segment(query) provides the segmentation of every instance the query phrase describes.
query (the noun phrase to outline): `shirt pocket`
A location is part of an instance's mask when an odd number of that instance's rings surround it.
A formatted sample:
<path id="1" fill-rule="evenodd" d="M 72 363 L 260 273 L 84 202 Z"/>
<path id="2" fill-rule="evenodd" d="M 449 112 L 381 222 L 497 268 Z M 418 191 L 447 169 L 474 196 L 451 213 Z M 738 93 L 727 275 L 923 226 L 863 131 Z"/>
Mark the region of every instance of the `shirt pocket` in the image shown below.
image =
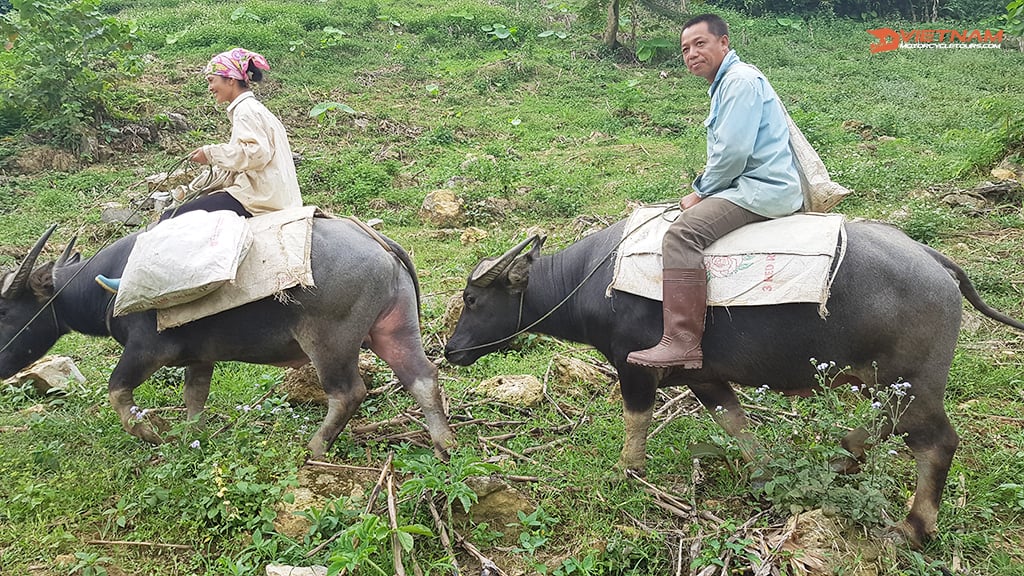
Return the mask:
<path id="1" fill-rule="evenodd" d="M 708 142 L 709 145 L 717 144 L 718 140 L 718 137 L 716 129 L 717 121 L 717 111 L 712 111 L 704 121 L 704 125 L 706 129 Z"/>

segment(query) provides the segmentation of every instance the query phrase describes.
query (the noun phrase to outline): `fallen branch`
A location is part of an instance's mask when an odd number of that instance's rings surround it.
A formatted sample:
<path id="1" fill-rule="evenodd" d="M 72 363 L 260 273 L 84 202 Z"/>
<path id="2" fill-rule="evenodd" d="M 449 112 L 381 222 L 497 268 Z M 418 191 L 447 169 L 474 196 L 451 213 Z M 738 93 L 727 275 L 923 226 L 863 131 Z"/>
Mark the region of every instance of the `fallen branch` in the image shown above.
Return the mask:
<path id="1" fill-rule="evenodd" d="M 133 546 L 155 548 L 165 548 L 183 550 L 190 550 L 194 549 L 190 545 L 172 544 L 143 541 L 102 540 L 87 540 L 85 544 L 104 545 L 116 545 Z"/>
<path id="2" fill-rule="evenodd" d="M 305 464 L 308 465 L 332 469 L 340 469 L 366 471 L 379 471 L 375 468 L 350 465 L 338 464 L 314 460 L 306 460 Z"/>
<path id="3" fill-rule="evenodd" d="M 1018 418 L 998 415 L 992 414 L 979 413 L 978 415 L 989 418 L 1011 423 L 1024 423 L 1024 418 Z"/>
<path id="4" fill-rule="evenodd" d="M 692 392 L 687 388 L 686 388 L 663 403 L 653 414 L 653 418 L 657 419 L 671 408 L 676 403 L 685 399 L 694 399 Z"/>
<path id="5" fill-rule="evenodd" d="M 442 545 L 451 559 L 455 574 L 461 574 L 447 530 L 433 501 L 433 494 L 431 491 L 427 497 L 428 506 L 437 528 Z"/>
<path id="6" fill-rule="evenodd" d="M 503 476 L 503 477 L 510 481 L 527 482 L 540 482 L 542 479 L 538 477 L 532 476 L 507 475 Z"/>
<path id="7" fill-rule="evenodd" d="M 361 426 L 351 428 L 351 434 L 365 435 L 375 431 L 381 427 L 404 424 L 415 419 L 407 413 L 403 413 L 387 420 L 376 422 Z"/>
<path id="8" fill-rule="evenodd" d="M 468 421 L 457 422 L 450 424 L 450 428 L 454 428 L 471 424 L 478 424 L 489 427 L 512 426 L 517 426 L 525 424 L 525 421 L 513 421 L 509 420 L 505 421 L 490 421 L 483 419 L 473 419 Z"/>
<path id="9" fill-rule="evenodd" d="M 544 444 L 536 446 L 532 446 L 524 449 L 522 452 L 524 455 L 548 449 L 563 443 L 569 441 L 569 438 L 560 438 Z"/>
<path id="10" fill-rule="evenodd" d="M 453 529 L 452 532 L 456 539 L 462 547 L 479 561 L 482 567 L 481 576 L 507 576 L 492 560 L 485 556 L 470 542 Z"/>
<path id="11" fill-rule="evenodd" d="M 641 483 L 641 487 L 644 492 L 654 497 L 654 504 L 674 515 L 687 520 L 691 520 L 693 516 L 693 507 L 663 490 L 645 481 L 634 470 L 627 470 L 625 475 Z"/>
<path id="12" fill-rule="evenodd" d="M 389 521 L 392 532 L 391 538 L 392 544 L 393 563 L 395 570 L 395 576 L 406 576 L 405 569 L 401 557 L 402 547 L 398 535 L 397 513 L 396 498 L 394 486 L 394 472 L 390 465 L 388 468 L 386 485 L 387 489 L 387 502 Z"/>
<path id="13" fill-rule="evenodd" d="M 365 511 L 368 515 L 373 510 L 373 506 L 384 484 L 393 461 L 394 453 L 390 451 L 382 468 L 377 482 L 371 492 L 368 499 Z M 313 556 L 319 552 L 342 535 L 345 531 L 339 531 L 306 553 L 305 557 L 308 558 Z"/>
<path id="14" fill-rule="evenodd" d="M 516 452 L 501 445 L 495 442 L 488 441 L 481 438 L 480 440 L 485 444 L 507 454 L 548 470 L 555 474 L 559 474 L 558 471 L 551 467 L 541 463 L 523 454 Z"/>

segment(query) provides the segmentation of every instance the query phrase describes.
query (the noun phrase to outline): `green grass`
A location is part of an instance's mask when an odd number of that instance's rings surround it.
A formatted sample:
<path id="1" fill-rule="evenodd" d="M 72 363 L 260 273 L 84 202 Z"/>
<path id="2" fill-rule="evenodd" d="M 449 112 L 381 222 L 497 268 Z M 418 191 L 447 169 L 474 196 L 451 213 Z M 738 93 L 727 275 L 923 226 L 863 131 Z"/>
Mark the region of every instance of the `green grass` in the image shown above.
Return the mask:
<path id="1" fill-rule="evenodd" d="M 144 0 L 102 2 L 104 12 L 135 20 L 147 67 L 139 79 L 109 92 L 121 121 L 148 124 L 169 111 L 185 115 L 191 128 L 130 153 L 68 172 L 15 173 L 16 158 L 37 148 L 28 134 L 0 138 L 0 265 L 13 266 L 50 222 L 62 224 L 43 257 L 52 259 L 74 234 L 88 256 L 121 231 L 98 220 L 102 203 L 142 196 L 135 184 L 201 144 L 225 140 L 230 130 L 222 109 L 213 104 L 199 73 L 212 53 L 239 45 L 265 53 L 272 67 L 256 94 L 288 125 L 305 200 L 339 214 L 383 218 L 385 232 L 411 250 L 423 284 L 424 342 L 431 357 L 439 358 L 446 338 L 441 317 L 477 260 L 506 250 L 536 225 L 548 233 L 548 252 L 572 243 L 587 229 L 624 218 L 630 203 L 677 199 L 705 162 L 706 82 L 689 75 L 677 53 L 661 54 L 652 65 L 639 65 L 598 49 L 601 15 L 579 15 L 539 3 L 463 0 L 444 3 L 383 0 L 220 3 Z M 181 439 L 157 448 L 127 436 L 107 402 L 105 382 L 120 352 L 116 342 L 71 335 L 52 351 L 73 357 L 89 381 L 62 398 L 39 398 L 22 389 L 0 388 L 0 572 L 19 575 L 38 565 L 49 574 L 68 574 L 56 558 L 78 552 L 111 557 L 107 565 L 134 574 L 261 574 L 267 561 L 329 564 L 337 544 L 307 558 L 305 554 L 339 530 L 366 530 L 365 501 L 338 499 L 338 508 L 318 511 L 320 530 L 294 541 L 275 534 L 266 519 L 304 461 L 304 446 L 325 412 L 316 406 L 284 406 L 273 391 L 266 411 L 242 411 L 280 380 L 281 369 L 228 363 L 218 368 L 208 407 L 212 423 L 202 431 L 182 423 L 182 388 L 177 371 L 164 370 L 136 391 L 140 406 L 161 407 Z M 939 202 L 945 191 L 975 186 L 1008 152 L 1001 126 L 1024 111 L 1021 53 L 1008 50 L 912 50 L 870 55 L 869 27 L 921 27 L 909 22 L 867 23 L 812 17 L 803 33 L 782 27 L 772 18 L 747 19 L 730 12 L 734 48 L 763 70 L 836 179 L 856 191 L 838 209 L 851 216 L 886 219 L 959 261 L 988 303 L 1022 318 L 1024 212 L 1019 197 L 979 216 Z M 778 531 L 798 502 L 758 493 L 733 441 L 702 410 L 676 417 L 650 439 L 647 480 L 724 521 L 679 517 L 660 508 L 652 495 L 610 473 L 624 439 L 621 400 L 612 381 L 549 385 L 550 400 L 528 409 L 478 401 L 476 383 L 497 374 L 530 374 L 545 380 L 555 354 L 600 361 L 593 352 L 536 336 L 521 338 L 513 352 L 491 355 L 464 369 L 440 362 L 442 381 L 457 418 L 525 422 L 517 426 L 461 425 L 457 464 L 399 477 L 456 486 L 466 466 L 493 460 L 502 475 L 535 476 L 515 486 L 548 515 L 528 526 L 466 526 L 461 532 L 509 572 L 535 573 L 539 562 L 564 574 L 673 574 L 681 545 L 685 572 L 693 553 L 697 571 L 742 539 Z M 932 575 L 931 562 L 970 575 L 1016 575 L 1023 570 L 1024 507 L 1013 488 L 1024 468 L 1024 338 L 983 319 L 966 325 L 951 373 L 946 406 L 962 439 L 942 504 L 938 538 L 918 554 L 899 548 L 877 563 L 892 574 Z M 776 465 L 801 473 L 790 488 L 826 482 L 824 494 L 848 497 L 855 482 L 875 481 L 890 517 L 900 518 L 914 475 L 906 450 L 880 451 L 874 476 L 833 479 L 821 468 L 845 426 L 856 425 L 857 409 L 822 399 L 753 398 L 750 413 Z M 338 463 L 379 468 L 392 450 L 400 468 L 423 457 L 418 447 L 353 434 L 349 427 L 326 459 Z M 417 211 L 426 193 L 450 187 L 465 200 L 467 222 L 459 230 L 438 230 L 421 221 Z M 400 391 L 366 400 L 352 425 L 387 420 L 413 405 Z M 426 574 L 451 574 L 449 558 L 437 538 L 415 536 L 415 557 Z M 868 501 L 842 500 L 839 517 L 862 519 L 861 533 L 877 532 L 881 514 Z M 398 502 L 399 523 L 434 525 L 421 500 L 411 497 Z M 478 439 L 515 432 L 503 445 L 518 453 L 568 437 L 522 461 Z M 678 37 L 673 26 L 642 16 L 638 23 L 641 38 Z M 517 28 L 517 42 L 490 40 L 479 26 L 498 23 Z M 189 550 L 92 544 L 97 539 L 188 545 Z M 343 102 L 358 113 L 329 112 L 318 122 L 308 111 L 322 102 Z M 488 236 L 472 244 L 459 240 L 464 226 L 479 226 Z M 0 87 L 8 81 L 13 53 L 0 53 Z M 390 571 L 389 542 L 370 557 Z M 568 30 L 567 39 L 536 37 L 546 29 Z M 517 534 L 536 539 L 527 551 Z M 460 553 L 463 570 L 473 561 Z"/>

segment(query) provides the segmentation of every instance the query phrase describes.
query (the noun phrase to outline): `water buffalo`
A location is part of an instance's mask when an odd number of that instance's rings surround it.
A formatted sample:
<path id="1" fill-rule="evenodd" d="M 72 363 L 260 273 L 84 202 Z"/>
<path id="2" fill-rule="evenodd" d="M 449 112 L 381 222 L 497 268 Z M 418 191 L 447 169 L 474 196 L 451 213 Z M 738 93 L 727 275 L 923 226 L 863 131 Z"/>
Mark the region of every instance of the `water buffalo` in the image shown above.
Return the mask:
<path id="1" fill-rule="evenodd" d="M 657 386 L 686 385 L 726 431 L 737 438 L 746 458 L 753 459 L 755 442 L 731 384 L 769 388 L 788 394 L 808 394 L 816 385 L 813 357 L 851 367 L 846 376 L 871 384 L 911 383 L 914 398 L 894 428 L 904 436 L 917 464 L 917 487 L 908 517 L 893 528 L 916 547 L 935 532 L 941 495 L 959 439 L 944 410 L 943 397 L 961 323 L 961 295 L 986 316 L 1024 331 L 1024 324 L 987 306 L 981 299 L 963 270 L 942 254 L 911 239 L 892 226 L 874 222 L 848 222 L 848 250 L 831 289 L 826 320 L 820 317 L 816 303 L 722 308 L 708 307 L 703 345 L 704 363 L 700 370 L 660 370 L 627 364 L 627 353 L 654 345 L 662 335 L 661 302 L 621 292 L 605 293 L 612 277 L 615 251 L 626 224 L 619 222 L 552 255 L 539 255 L 545 237 L 533 236 L 498 258 L 484 259 L 473 271 L 463 293 L 464 310 L 445 349 L 446 358 L 456 365 L 469 365 L 482 356 L 507 346 L 511 337 L 524 329 L 594 346 L 617 368 L 624 403 L 625 441 L 617 467 L 642 470 Z M 842 446 L 858 459 L 864 454 L 868 434 L 861 428 L 844 437 Z M 884 422 L 883 434 L 892 434 L 892 422 Z M 857 462 L 851 459 L 840 467 L 853 470 Z"/>
<path id="2" fill-rule="evenodd" d="M 124 348 L 108 383 L 109 399 L 127 432 L 144 440 L 159 444 L 161 436 L 141 417 L 132 391 L 162 366 L 186 366 L 184 393 L 188 417 L 199 416 L 207 399 L 214 363 L 227 360 L 295 367 L 312 361 L 328 399 L 327 417 L 307 445 L 315 458 L 326 453 L 368 393 L 358 371 L 358 353 L 364 344 L 386 362 L 423 411 L 435 452 L 444 457 L 453 439 L 438 391 L 437 369 L 425 356 L 419 331 L 418 280 L 408 255 L 398 244 L 386 239 L 390 252 L 350 220 L 314 219 L 310 261 L 316 289 L 291 288 L 286 299 L 268 298 L 158 333 L 154 310 L 112 317 L 112 297 L 93 281 L 97 274 L 119 278 L 138 233 L 122 238 L 83 261 L 70 242 L 58 260 L 34 266 L 55 225 L 40 238 L 17 270 L 4 275 L 0 300 L 0 378 L 7 378 L 45 354 L 63 334 L 74 331 L 93 336 L 113 336 Z"/>

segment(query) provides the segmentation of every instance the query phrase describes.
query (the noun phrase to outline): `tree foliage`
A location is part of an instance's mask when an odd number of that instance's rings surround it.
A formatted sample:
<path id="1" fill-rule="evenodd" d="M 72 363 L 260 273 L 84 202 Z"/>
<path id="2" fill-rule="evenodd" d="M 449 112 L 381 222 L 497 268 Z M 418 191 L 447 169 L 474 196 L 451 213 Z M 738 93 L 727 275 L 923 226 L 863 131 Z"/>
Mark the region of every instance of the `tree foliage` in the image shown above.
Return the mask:
<path id="1" fill-rule="evenodd" d="M 712 4 L 733 9 L 754 16 L 770 13 L 777 14 L 814 14 L 826 12 L 839 16 L 859 18 L 900 17 L 918 21 L 933 21 L 943 18 L 978 20 L 993 16 L 1003 10 L 1007 0 L 835 0 L 824 2 L 812 2 L 808 0 L 717 0 Z"/>
<path id="2" fill-rule="evenodd" d="M 586 0 L 581 9 L 584 14 L 591 15 L 604 14 L 605 27 L 602 36 L 602 45 L 609 50 L 619 49 L 621 45 L 618 39 L 620 28 L 628 24 L 629 28 L 629 43 L 635 51 L 636 47 L 637 30 L 640 22 L 643 18 L 667 20 L 677 24 L 682 24 L 687 18 L 685 6 L 685 1 L 681 3 L 677 0 Z"/>
<path id="3" fill-rule="evenodd" d="M 8 96 L 0 106 L 0 134 L 8 134 L 20 128 L 44 131 L 61 144 L 73 145 L 92 127 L 97 126 L 107 115 L 106 99 L 112 86 L 124 78 L 140 73 L 141 60 L 132 54 L 132 44 L 135 39 L 135 25 L 101 13 L 98 0 L 10 0 L 12 10 L 0 16 L 0 30 L 4 34 L 9 66 L 0 77 L 0 87 Z"/>

